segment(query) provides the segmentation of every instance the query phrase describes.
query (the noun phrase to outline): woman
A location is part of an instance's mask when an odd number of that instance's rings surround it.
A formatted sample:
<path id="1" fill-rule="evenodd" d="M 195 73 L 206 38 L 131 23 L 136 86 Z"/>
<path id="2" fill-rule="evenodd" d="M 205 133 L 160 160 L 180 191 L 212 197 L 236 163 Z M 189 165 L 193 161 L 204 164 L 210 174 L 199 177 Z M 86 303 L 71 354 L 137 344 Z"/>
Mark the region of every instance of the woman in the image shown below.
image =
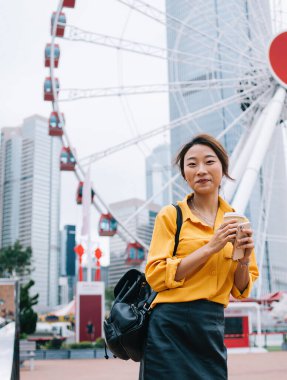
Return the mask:
<path id="1" fill-rule="evenodd" d="M 144 358 L 141 364 L 140 380 L 227 380 L 227 357 L 224 342 L 224 308 L 228 305 L 230 294 L 238 300 L 249 296 L 253 283 L 259 275 L 254 252 L 254 243 L 251 229 L 246 229 L 244 238 L 237 242 L 237 246 L 245 250 L 244 257 L 238 261 L 232 261 L 232 251 L 238 223 L 235 218 L 223 224 L 224 213 L 235 210 L 218 195 L 223 176 L 231 179 L 228 173 L 228 156 L 221 144 L 210 135 L 198 135 L 183 147 L 179 153 L 176 162 L 179 166 L 183 177 L 193 192 L 177 203 L 181 208 L 183 219 L 176 256 L 172 256 L 176 226 L 176 209 L 171 205 L 164 207 L 157 216 L 146 267 L 146 277 L 149 284 L 158 294 L 153 304 L 145 348 Z"/>

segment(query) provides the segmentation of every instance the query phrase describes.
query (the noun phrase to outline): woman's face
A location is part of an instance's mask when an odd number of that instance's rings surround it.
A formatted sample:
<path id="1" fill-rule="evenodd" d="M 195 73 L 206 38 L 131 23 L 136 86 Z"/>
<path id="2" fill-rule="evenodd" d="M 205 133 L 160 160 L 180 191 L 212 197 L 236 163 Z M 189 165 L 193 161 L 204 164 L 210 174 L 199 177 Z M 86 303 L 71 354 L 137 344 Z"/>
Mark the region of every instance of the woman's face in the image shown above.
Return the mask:
<path id="1" fill-rule="evenodd" d="M 216 192 L 218 193 L 219 188 L 222 178 L 223 174 L 222 169 L 222 165 L 219 159 L 214 151 L 209 147 L 205 145 L 198 144 L 191 147 L 187 152 L 184 157 L 184 170 L 185 178 L 190 187 L 198 194 L 210 194 Z"/>

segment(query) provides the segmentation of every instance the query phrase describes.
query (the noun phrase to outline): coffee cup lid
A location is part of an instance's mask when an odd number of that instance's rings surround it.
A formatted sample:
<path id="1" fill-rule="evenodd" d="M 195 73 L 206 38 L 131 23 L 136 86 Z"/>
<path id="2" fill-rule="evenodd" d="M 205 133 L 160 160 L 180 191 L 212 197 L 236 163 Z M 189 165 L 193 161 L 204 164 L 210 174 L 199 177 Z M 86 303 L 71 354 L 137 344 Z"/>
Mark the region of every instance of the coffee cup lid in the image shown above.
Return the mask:
<path id="1" fill-rule="evenodd" d="M 245 217 L 244 215 L 237 212 L 226 212 L 225 214 L 224 212 L 224 217 L 232 217 L 237 218 L 235 217 L 245 218 Z"/>

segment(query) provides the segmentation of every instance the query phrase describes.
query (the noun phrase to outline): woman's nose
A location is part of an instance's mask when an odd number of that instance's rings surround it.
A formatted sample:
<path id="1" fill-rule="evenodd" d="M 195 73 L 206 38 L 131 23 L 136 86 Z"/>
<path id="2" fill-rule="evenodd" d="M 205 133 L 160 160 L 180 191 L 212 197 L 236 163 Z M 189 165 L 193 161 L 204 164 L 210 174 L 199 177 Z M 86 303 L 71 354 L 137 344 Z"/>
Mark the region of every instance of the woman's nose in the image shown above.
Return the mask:
<path id="1" fill-rule="evenodd" d="M 197 169 L 198 174 L 205 173 L 206 173 L 206 168 L 204 164 L 199 164 L 198 167 L 198 171 Z"/>

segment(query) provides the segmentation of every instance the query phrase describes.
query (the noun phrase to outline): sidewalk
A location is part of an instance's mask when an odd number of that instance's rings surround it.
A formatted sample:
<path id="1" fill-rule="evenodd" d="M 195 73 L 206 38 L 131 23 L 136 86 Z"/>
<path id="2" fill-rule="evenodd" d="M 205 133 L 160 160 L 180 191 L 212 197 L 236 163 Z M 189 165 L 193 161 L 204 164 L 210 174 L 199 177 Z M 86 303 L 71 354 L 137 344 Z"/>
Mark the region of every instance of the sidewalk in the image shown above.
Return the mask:
<path id="1" fill-rule="evenodd" d="M 30 372 L 28 368 L 28 363 L 26 363 L 26 368 L 21 369 L 21 380 L 91 380 L 95 379 L 100 380 L 138 380 L 138 364 L 131 361 L 124 361 L 116 359 L 92 359 L 90 360 L 64 360 L 42 361 L 35 361 L 35 369 Z M 229 380 L 268 380 L 272 379 L 281 380 L 286 380 L 287 368 L 287 351 L 281 351 L 279 352 L 252 354 L 235 354 L 229 355 L 228 363 L 229 369 Z"/>

